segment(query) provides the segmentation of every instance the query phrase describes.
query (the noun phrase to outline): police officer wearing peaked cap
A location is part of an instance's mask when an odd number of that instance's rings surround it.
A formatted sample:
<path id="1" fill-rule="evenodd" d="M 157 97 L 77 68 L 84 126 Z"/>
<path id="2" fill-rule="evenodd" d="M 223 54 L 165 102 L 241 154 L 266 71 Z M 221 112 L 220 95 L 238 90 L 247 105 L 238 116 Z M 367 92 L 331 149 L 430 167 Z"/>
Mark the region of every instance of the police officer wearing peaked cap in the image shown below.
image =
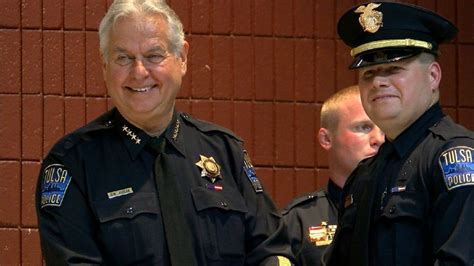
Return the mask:
<path id="1" fill-rule="evenodd" d="M 350 68 L 358 70 L 361 99 L 365 110 L 371 119 L 386 135 L 386 141 L 380 148 L 376 156 L 361 163 L 350 176 L 344 188 L 335 238 L 323 259 L 324 265 L 473 265 L 474 261 L 474 226 L 474 133 L 459 125 L 443 113 L 439 103 L 439 85 L 441 78 L 441 67 L 437 60 L 440 44 L 452 40 L 457 32 L 456 27 L 450 22 L 432 11 L 412 5 L 392 2 L 375 2 L 355 6 L 345 13 L 338 22 L 338 32 L 343 41 L 352 48 L 351 55 L 355 58 Z"/>
<path id="2" fill-rule="evenodd" d="M 243 141 L 228 130 L 213 124 L 196 119 L 175 109 L 175 99 L 187 69 L 187 54 L 189 45 L 184 39 L 183 27 L 176 14 L 163 0 L 115 0 L 100 24 L 99 33 L 105 83 L 115 107 L 90 123 L 59 140 L 44 159 L 37 186 L 36 206 L 43 257 L 48 265 L 129 265 L 194 266 L 290 265 L 291 251 L 285 237 L 285 227 L 277 209 L 261 185 L 243 145 Z"/>

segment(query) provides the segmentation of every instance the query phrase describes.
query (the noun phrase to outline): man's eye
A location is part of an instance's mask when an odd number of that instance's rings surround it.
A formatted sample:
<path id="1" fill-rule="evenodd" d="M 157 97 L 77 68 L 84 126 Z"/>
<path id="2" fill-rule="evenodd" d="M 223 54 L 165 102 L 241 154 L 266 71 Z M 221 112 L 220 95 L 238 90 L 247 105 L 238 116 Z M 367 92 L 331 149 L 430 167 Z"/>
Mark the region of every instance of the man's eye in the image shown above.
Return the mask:
<path id="1" fill-rule="evenodd" d="M 166 57 L 165 55 L 159 54 L 152 54 L 146 57 L 149 62 L 154 63 L 161 63 Z"/>
<path id="2" fill-rule="evenodd" d="M 362 78 L 367 79 L 372 78 L 374 76 L 374 72 L 372 71 L 367 71 L 363 73 Z"/>
<path id="3" fill-rule="evenodd" d="M 356 128 L 357 131 L 360 132 L 370 132 L 372 130 L 372 126 L 370 125 L 365 124 L 363 125 L 358 125 Z"/>
<path id="4" fill-rule="evenodd" d="M 125 55 L 120 55 L 115 59 L 115 63 L 118 63 L 116 64 L 123 66 L 128 65 L 134 60 L 130 57 Z"/>
<path id="5" fill-rule="evenodd" d="M 401 71 L 402 69 L 403 68 L 396 66 L 394 66 L 389 69 L 389 73 L 397 73 Z"/>

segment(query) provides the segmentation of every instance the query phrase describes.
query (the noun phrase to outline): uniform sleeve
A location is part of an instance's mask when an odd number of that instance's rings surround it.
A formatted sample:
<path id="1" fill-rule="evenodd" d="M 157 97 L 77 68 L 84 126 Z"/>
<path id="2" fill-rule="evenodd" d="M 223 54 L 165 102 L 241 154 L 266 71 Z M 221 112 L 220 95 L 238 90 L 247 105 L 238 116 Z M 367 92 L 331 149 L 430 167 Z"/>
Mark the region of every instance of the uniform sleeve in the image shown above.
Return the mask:
<path id="1" fill-rule="evenodd" d="M 36 206 L 41 244 L 43 256 L 47 264 L 55 265 L 94 264 L 104 264 L 95 237 L 97 230 L 92 218 L 93 215 L 87 202 L 85 189 L 80 171 L 79 162 L 74 160 L 68 160 L 61 156 L 50 155 L 44 161 L 39 175 L 36 192 Z"/>
<path id="2" fill-rule="evenodd" d="M 248 212 L 245 217 L 246 227 L 246 265 L 292 265 L 290 261 L 294 261 L 289 242 L 287 228 L 281 215 L 259 181 L 248 155 L 244 151 L 243 156 L 243 160 L 238 160 L 242 163 L 237 163 L 237 170 L 241 185 L 241 192 L 248 208 Z"/>
<path id="3" fill-rule="evenodd" d="M 284 222 L 288 229 L 288 236 L 292 251 L 292 253 L 296 256 L 296 260 L 298 263 L 298 265 L 301 265 L 301 260 L 299 257 L 303 240 L 302 226 L 301 217 L 300 218 L 296 209 L 291 209 L 288 211 L 283 213 L 283 218 Z"/>
<path id="4" fill-rule="evenodd" d="M 438 182 L 436 187 L 439 192 L 433 203 L 433 226 L 432 230 L 433 240 L 433 244 L 432 251 L 435 255 L 435 261 L 434 265 L 472 265 L 474 262 L 474 246 L 471 242 L 474 237 L 474 164 L 473 160 L 474 150 L 474 140 L 470 139 L 460 141 L 456 141 L 447 145 L 437 157 L 437 165 L 434 179 Z"/>

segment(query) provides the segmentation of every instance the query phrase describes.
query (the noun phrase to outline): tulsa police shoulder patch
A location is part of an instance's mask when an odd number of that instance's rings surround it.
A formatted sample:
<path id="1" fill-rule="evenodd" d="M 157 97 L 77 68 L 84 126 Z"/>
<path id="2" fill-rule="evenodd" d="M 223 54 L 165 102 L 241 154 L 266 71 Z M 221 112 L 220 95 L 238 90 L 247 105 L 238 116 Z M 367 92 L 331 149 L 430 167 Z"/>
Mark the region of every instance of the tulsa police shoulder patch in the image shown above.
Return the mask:
<path id="1" fill-rule="evenodd" d="M 263 192 L 263 188 L 258 178 L 257 178 L 255 170 L 252 164 L 249 156 L 246 150 L 244 150 L 244 164 L 243 168 L 256 193 L 258 193 Z"/>
<path id="2" fill-rule="evenodd" d="M 457 146 L 448 149 L 442 152 L 439 158 L 439 163 L 442 170 L 445 183 L 448 190 L 451 190 L 459 187 L 466 186 L 474 185 L 474 166 L 473 157 L 472 157 L 474 149 L 470 147 L 464 146 Z"/>
<path id="3" fill-rule="evenodd" d="M 48 206 L 61 206 L 63 200 L 67 189 L 69 184 L 71 180 L 71 176 L 65 166 L 60 164 L 51 164 L 44 169 L 43 174 L 41 186 L 41 208 Z"/>

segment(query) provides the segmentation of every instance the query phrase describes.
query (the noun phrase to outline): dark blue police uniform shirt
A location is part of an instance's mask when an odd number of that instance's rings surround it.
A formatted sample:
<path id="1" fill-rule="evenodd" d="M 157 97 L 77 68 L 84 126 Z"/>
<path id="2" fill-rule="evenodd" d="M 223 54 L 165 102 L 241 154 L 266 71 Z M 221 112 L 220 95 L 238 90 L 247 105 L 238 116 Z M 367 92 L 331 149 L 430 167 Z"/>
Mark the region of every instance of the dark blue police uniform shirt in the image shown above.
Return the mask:
<path id="1" fill-rule="evenodd" d="M 288 227 L 288 232 L 291 246 L 296 259 L 296 265 L 306 266 L 316 266 L 320 265 L 322 255 L 330 243 L 329 241 L 321 243 L 317 243 L 317 241 L 312 241 L 309 235 L 311 228 L 318 227 L 324 222 L 329 226 L 337 225 L 338 205 L 342 195 L 342 189 L 329 180 L 327 187 L 319 191 L 313 192 L 295 199 L 288 206 L 282 213 L 285 222 Z"/>
<path id="2" fill-rule="evenodd" d="M 47 263 L 58 264 L 85 263 L 119 265 L 170 265 L 153 171 L 156 154 L 148 148 L 147 143 L 150 137 L 146 133 L 127 122 L 117 110 L 113 109 L 92 122 L 65 137 L 56 144 L 44 160 L 37 187 L 36 202 L 43 255 Z M 241 140 L 226 129 L 192 118 L 186 114 L 175 112 L 172 120 L 164 135 L 168 143 L 166 155 L 170 160 L 179 186 L 182 191 L 185 215 L 192 234 L 181 241 L 192 241 L 195 248 L 194 255 L 200 265 L 257 265 L 268 257 L 277 254 L 291 258 L 291 252 L 285 240 L 286 230 L 280 215 L 269 197 L 262 189 L 257 178 L 253 173 L 253 168 L 245 156 Z M 212 157 L 220 168 L 220 174 L 213 183 L 209 178 L 201 174 L 202 169 L 196 165 L 202 156 Z"/>
<path id="3" fill-rule="evenodd" d="M 474 247 L 471 240 L 474 235 L 474 164 L 472 155 L 474 151 L 474 133 L 455 123 L 441 112 L 441 108 L 437 102 L 406 130 L 392 142 L 386 141 L 381 147 L 375 157 L 366 160 L 351 174 L 344 188 L 338 227 L 335 238 L 324 259 L 326 265 L 470 265 L 474 262 Z"/>

